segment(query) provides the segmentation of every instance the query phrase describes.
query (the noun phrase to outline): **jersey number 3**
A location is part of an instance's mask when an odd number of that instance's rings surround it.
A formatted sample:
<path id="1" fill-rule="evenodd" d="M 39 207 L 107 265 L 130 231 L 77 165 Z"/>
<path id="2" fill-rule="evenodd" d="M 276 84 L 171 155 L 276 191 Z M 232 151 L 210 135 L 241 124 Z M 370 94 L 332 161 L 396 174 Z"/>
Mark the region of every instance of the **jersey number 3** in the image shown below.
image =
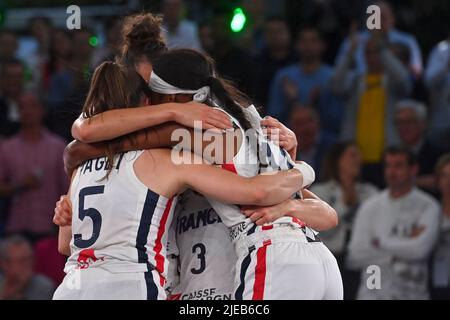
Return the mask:
<path id="1" fill-rule="evenodd" d="M 92 246 L 99 237 L 102 223 L 102 218 L 100 213 L 97 209 L 93 208 L 89 208 L 85 209 L 84 206 L 85 197 L 91 195 L 96 195 L 104 193 L 104 186 L 96 186 L 92 187 L 87 187 L 80 190 L 79 197 L 79 204 L 78 217 L 82 222 L 87 216 L 92 220 L 93 224 L 93 228 L 92 235 L 87 239 L 82 239 L 82 234 L 74 234 L 74 245 L 80 248 L 86 248 Z"/>
<path id="2" fill-rule="evenodd" d="M 206 259 L 205 255 L 206 253 L 206 249 L 205 245 L 201 243 L 198 243 L 194 245 L 192 249 L 192 253 L 197 253 L 197 257 L 199 258 L 200 262 L 200 266 L 197 268 L 191 268 L 191 272 L 194 274 L 198 274 L 202 273 L 205 269 L 206 265 Z"/>

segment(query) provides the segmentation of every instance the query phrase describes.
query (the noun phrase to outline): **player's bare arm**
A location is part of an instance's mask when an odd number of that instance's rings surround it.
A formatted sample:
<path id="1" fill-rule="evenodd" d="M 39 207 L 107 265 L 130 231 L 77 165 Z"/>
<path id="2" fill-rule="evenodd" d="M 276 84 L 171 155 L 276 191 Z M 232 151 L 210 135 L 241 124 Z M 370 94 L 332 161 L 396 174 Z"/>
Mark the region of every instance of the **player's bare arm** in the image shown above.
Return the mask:
<path id="1" fill-rule="evenodd" d="M 279 203 L 287 199 L 297 190 L 303 186 L 303 177 L 301 172 L 296 169 L 281 171 L 275 174 L 264 175 L 263 174 L 250 178 L 243 177 L 222 169 L 206 164 L 186 164 L 177 166 L 180 173 L 179 177 L 188 188 L 191 188 L 206 196 L 214 198 L 221 202 L 233 204 L 242 204 L 269 205 Z M 208 177 L 205 179 L 199 179 L 199 177 Z"/>
<path id="2" fill-rule="evenodd" d="M 72 229 L 71 225 L 72 211 L 71 204 L 67 196 L 61 196 L 60 200 L 56 203 L 56 207 L 60 206 L 64 210 L 61 210 L 61 215 L 55 207 L 55 214 L 53 220 L 53 222 L 59 226 L 58 241 L 58 252 L 63 255 L 70 256 L 70 242 L 72 238 Z M 70 186 L 67 194 L 70 195 Z M 74 174 L 71 179 L 73 181 Z"/>
<path id="3" fill-rule="evenodd" d="M 338 217 L 336 212 L 332 207 L 309 190 L 302 189 L 303 199 L 289 199 L 277 205 L 264 207 L 248 206 L 242 208 L 243 213 L 258 225 L 262 225 L 266 223 L 270 223 L 283 216 L 289 216 L 294 217 L 302 221 L 308 226 L 318 231 L 325 231 L 336 227 L 338 223 Z"/>
<path id="4" fill-rule="evenodd" d="M 81 115 L 74 123 L 72 127 L 72 136 L 78 140 L 87 143 L 109 140 L 126 134 L 165 123 L 173 121 L 185 126 L 194 128 L 194 121 L 202 121 L 203 129 L 226 129 L 231 127 L 231 121 L 224 113 L 203 104 L 195 102 L 181 104 L 179 103 L 170 103 L 129 109 L 114 109 L 94 116 L 88 119 Z"/>
<path id="5" fill-rule="evenodd" d="M 158 148 L 171 147 L 178 144 L 187 150 L 189 150 L 201 156 L 206 147 L 209 145 L 210 141 L 202 141 L 202 143 L 197 145 L 194 140 L 194 130 L 190 128 L 184 127 L 174 122 L 170 122 L 150 128 L 145 129 L 134 133 L 131 139 L 127 139 L 117 151 L 120 152 Z M 89 144 L 74 140 L 66 148 L 64 154 L 64 161 L 66 173 L 69 175 L 84 161 L 100 157 L 107 155 L 102 142 Z M 225 133 L 217 134 L 222 136 L 220 141 L 224 141 L 222 148 L 222 162 L 217 164 L 225 163 L 229 161 L 227 157 L 231 157 L 235 156 L 238 150 L 239 144 L 233 142 L 232 146 L 233 150 L 227 150 L 231 146 L 225 142 L 236 138 L 235 131 L 226 131 Z M 188 130 L 190 139 L 181 141 L 172 139 L 172 133 L 178 129 L 183 129 Z M 215 160 L 220 159 L 217 154 L 213 154 Z M 214 159 L 205 159 L 209 161 Z"/>

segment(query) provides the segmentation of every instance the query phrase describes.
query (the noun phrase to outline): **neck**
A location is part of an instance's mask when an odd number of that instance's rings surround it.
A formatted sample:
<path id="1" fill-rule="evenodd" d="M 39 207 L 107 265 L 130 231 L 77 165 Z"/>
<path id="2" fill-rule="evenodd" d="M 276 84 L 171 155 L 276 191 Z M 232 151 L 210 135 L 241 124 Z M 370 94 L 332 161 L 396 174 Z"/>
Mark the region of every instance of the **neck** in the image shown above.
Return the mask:
<path id="1" fill-rule="evenodd" d="M 34 125 L 36 126 L 32 126 L 26 127 L 21 129 L 21 133 L 24 139 L 28 141 L 37 141 L 40 137 L 42 133 L 42 127 L 39 125 Z"/>
<path id="2" fill-rule="evenodd" d="M 289 49 L 285 47 L 282 47 L 278 48 L 274 48 L 270 50 L 269 51 L 270 56 L 274 59 L 277 60 L 281 60 L 287 57 L 289 53 Z"/>
<path id="3" fill-rule="evenodd" d="M 390 188 L 389 191 L 390 195 L 392 198 L 397 199 L 402 197 L 409 193 L 412 189 L 413 188 L 412 184 L 407 186 L 395 188 Z"/>
<path id="4" fill-rule="evenodd" d="M 381 75 L 383 73 L 383 69 L 381 68 L 369 68 L 368 70 L 368 74 L 373 75 Z"/>
<path id="5" fill-rule="evenodd" d="M 313 73 L 319 68 L 321 64 L 321 60 L 316 58 L 311 58 L 313 59 L 302 60 L 300 63 L 301 68 L 302 68 L 304 73 L 309 74 Z"/>
<path id="6" fill-rule="evenodd" d="M 350 184 L 355 184 L 357 180 L 357 178 L 353 175 L 351 173 L 349 174 L 345 174 L 347 173 L 340 172 L 339 175 L 339 181 L 343 184 L 349 185 Z"/>

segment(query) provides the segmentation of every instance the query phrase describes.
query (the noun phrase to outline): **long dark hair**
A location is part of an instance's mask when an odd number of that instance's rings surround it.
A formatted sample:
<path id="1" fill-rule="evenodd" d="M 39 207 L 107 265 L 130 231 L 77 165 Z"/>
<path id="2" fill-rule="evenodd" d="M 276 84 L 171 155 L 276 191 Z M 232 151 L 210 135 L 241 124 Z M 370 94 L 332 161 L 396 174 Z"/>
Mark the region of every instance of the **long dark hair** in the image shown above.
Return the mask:
<path id="1" fill-rule="evenodd" d="M 142 78 L 134 69 L 125 67 L 113 62 L 104 62 L 96 68 L 92 77 L 89 91 L 84 105 L 82 111 L 82 115 L 86 118 L 90 118 L 96 115 L 112 109 L 127 107 L 127 108 L 140 107 L 142 100 L 149 91 L 147 84 Z M 115 158 L 125 138 L 132 137 L 129 135 L 125 137 L 121 137 L 105 142 L 105 149 L 107 157 L 108 172 L 105 178 L 107 178 L 112 170 Z"/>
<path id="2" fill-rule="evenodd" d="M 136 63 L 140 61 L 145 57 L 149 63 L 168 50 L 161 34 L 162 17 L 159 15 L 154 15 L 150 13 L 140 13 L 125 17 L 122 27 L 122 42 L 120 46 L 120 54 L 116 57 L 116 61 L 129 67 L 134 67 Z"/>
<path id="3" fill-rule="evenodd" d="M 211 93 L 218 101 L 220 106 L 238 120 L 244 130 L 250 129 L 251 125 L 244 112 L 243 108 L 250 105 L 249 99 L 230 82 L 218 76 L 214 60 L 210 57 L 197 51 L 190 49 L 173 49 L 163 54 L 153 61 L 153 69 L 155 73 L 165 81 L 181 89 L 191 90 L 195 90 L 208 85 L 211 89 Z M 210 106 L 211 102 L 206 101 Z"/>
<path id="4" fill-rule="evenodd" d="M 345 141 L 336 144 L 332 147 L 326 156 L 323 165 L 322 181 L 327 181 L 332 179 L 338 182 L 340 182 L 339 166 L 339 162 L 344 153 L 351 147 L 357 147 L 357 144 L 353 141 Z"/>

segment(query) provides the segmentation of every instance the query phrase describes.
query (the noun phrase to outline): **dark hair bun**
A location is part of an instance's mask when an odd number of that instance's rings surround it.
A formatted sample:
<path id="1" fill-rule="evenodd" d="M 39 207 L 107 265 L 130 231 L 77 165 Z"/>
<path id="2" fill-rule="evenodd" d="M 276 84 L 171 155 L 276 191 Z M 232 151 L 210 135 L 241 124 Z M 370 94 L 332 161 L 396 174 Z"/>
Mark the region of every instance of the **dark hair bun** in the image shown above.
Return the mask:
<path id="1" fill-rule="evenodd" d="M 161 31 L 162 17 L 159 15 L 154 15 L 150 13 L 142 13 L 129 16 L 125 18 L 122 29 L 122 37 L 123 41 L 122 52 L 125 53 L 130 54 L 136 58 L 142 55 L 147 55 L 151 56 L 153 52 L 165 51 L 166 47 Z"/>

